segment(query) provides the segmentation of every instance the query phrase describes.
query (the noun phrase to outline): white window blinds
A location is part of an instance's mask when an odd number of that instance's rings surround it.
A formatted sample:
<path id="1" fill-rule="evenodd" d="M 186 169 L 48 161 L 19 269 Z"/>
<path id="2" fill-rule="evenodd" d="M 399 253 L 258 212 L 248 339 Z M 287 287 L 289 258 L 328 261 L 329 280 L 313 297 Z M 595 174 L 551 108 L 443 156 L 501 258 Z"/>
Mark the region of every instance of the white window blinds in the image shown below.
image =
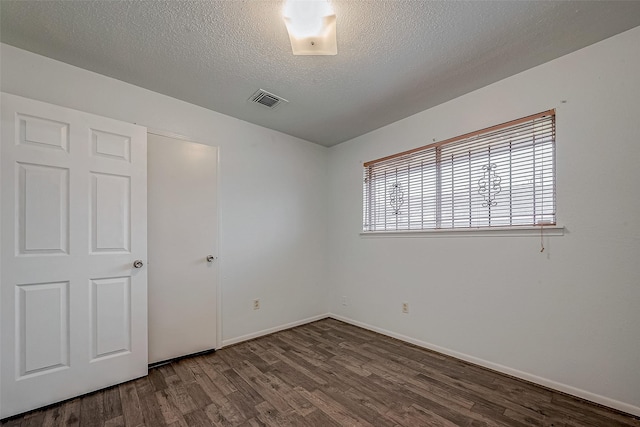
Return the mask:
<path id="1" fill-rule="evenodd" d="M 555 224 L 555 111 L 551 110 L 506 123 L 365 163 L 364 168 L 363 231 L 382 231 L 547 225 Z"/>

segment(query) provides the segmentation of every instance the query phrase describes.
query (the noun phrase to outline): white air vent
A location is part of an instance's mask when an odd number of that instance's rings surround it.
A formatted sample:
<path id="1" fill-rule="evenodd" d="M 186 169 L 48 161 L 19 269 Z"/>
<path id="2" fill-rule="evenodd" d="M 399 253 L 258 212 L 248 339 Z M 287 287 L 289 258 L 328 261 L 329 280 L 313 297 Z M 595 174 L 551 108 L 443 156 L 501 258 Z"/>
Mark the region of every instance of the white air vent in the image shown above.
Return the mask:
<path id="1" fill-rule="evenodd" d="M 260 105 L 270 109 L 275 109 L 283 103 L 288 103 L 287 100 L 262 89 L 258 89 L 248 100 L 252 102 Z"/>

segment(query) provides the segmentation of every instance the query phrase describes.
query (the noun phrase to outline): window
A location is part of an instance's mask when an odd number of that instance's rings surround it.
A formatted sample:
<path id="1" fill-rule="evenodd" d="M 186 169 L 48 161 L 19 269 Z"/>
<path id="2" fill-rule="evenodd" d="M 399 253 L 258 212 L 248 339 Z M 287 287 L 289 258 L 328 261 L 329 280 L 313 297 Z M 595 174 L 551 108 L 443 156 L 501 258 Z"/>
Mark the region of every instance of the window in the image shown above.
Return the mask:
<path id="1" fill-rule="evenodd" d="M 554 225 L 556 221 L 555 206 L 555 109 L 506 123 L 365 163 L 364 170 L 363 231 L 382 231 Z"/>

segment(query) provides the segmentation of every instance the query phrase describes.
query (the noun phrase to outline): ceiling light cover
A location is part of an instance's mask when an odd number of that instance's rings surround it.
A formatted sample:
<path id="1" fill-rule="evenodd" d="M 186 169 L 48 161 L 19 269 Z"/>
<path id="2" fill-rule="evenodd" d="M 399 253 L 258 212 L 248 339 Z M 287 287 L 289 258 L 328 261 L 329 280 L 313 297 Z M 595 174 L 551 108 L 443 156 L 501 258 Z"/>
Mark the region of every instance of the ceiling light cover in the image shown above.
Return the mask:
<path id="1" fill-rule="evenodd" d="M 294 55 L 337 55 L 336 25 L 336 16 L 327 0 L 287 0 L 284 9 L 284 18 Z"/>

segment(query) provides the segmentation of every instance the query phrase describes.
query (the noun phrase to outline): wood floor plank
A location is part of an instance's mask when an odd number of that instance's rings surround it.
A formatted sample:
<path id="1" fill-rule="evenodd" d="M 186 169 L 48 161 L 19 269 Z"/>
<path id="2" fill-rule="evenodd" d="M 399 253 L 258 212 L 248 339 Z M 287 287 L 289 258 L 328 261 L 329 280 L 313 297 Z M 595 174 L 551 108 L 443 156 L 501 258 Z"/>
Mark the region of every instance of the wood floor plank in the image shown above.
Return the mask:
<path id="1" fill-rule="evenodd" d="M 417 387 L 422 389 L 427 392 L 430 398 L 448 405 L 457 405 L 461 407 L 469 409 L 474 405 L 474 401 L 466 398 L 449 390 L 445 390 L 440 387 L 434 382 L 417 379 L 417 376 L 420 372 L 401 365 L 398 365 L 375 354 L 367 352 L 363 350 L 366 354 L 370 356 L 371 360 L 367 365 L 370 371 L 379 375 L 385 375 L 390 371 L 394 371 L 396 377 Z"/>
<path id="2" fill-rule="evenodd" d="M 225 417 L 221 411 L 219 406 L 213 403 L 203 409 L 204 412 L 211 425 L 221 427 L 236 425 L 240 425 L 243 419 L 239 418 L 236 420 L 229 420 Z"/>
<path id="3" fill-rule="evenodd" d="M 186 422 L 189 427 L 208 427 L 212 424 L 210 420 L 202 409 L 198 409 L 184 416 Z"/>
<path id="4" fill-rule="evenodd" d="M 609 420 L 613 420 L 622 423 L 629 423 L 629 418 L 613 411 L 613 414 L 610 410 L 599 405 L 590 404 L 586 402 L 561 393 L 554 393 L 552 396 L 552 404 L 560 404 L 565 408 L 570 411 L 577 414 L 578 413 L 583 414 L 587 417 L 599 420 L 602 422 L 606 422 Z"/>
<path id="5" fill-rule="evenodd" d="M 320 376 L 313 372 L 313 366 L 306 367 L 301 364 L 297 363 L 293 360 L 285 355 L 275 352 L 273 354 L 280 360 L 285 364 L 289 366 L 286 372 L 294 372 L 298 373 L 307 377 L 311 380 L 317 384 L 309 384 L 309 388 L 310 387 L 314 388 L 319 385 L 322 386 L 327 384 L 327 381 Z"/>
<path id="6" fill-rule="evenodd" d="M 156 370 L 162 375 L 166 383 L 166 379 L 174 376 L 177 375 L 174 369 L 174 365 L 169 363 L 169 364 L 160 365 L 152 370 Z"/>
<path id="7" fill-rule="evenodd" d="M 412 385 L 390 375 L 381 372 L 380 376 L 376 375 L 371 377 L 371 381 L 381 386 L 390 393 L 402 395 L 401 405 L 407 410 L 409 406 L 413 405 L 423 407 L 434 413 L 448 419 L 451 413 L 455 421 L 461 425 L 470 425 L 476 422 L 482 424 L 486 423 L 484 417 L 480 414 L 476 414 L 464 406 L 461 406 L 452 401 L 442 401 L 437 395 L 426 392 L 421 388 Z M 498 423 L 498 425 L 507 425 Z"/>
<path id="8" fill-rule="evenodd" d="M 168 425 L 182 424 L 186 425 L 186 422 L 185 422 L 181 412 L 170 399 L 168 391 L 165 389 L 156 392 L 155 397 L 158 403 L 158 408 L 164 420 L 164 422 Z"/>
<path id="9" fill-rule="evenodd" d="M 148 378 L 153 387 L 154 392 L 157 391 L 162 390 L 167 388 L 167 384 L 160 370 L 156 368 L 157 369 L 150 369 L 149 372 Z"/>
<path id="10" fill-rule="evenodd" d="M 312 426 L 333 427 L 342 425 L 335 421 L 323 412 L 317 409 L 304 417 L 307 425 Z"/>
<path id="11" fill-rule="evenodd" d="M 393 421 L 387 415 L 391 409 L 388 401 L 382 401 L 375 398 L 380 393 L 372 393 L 372 391 L 368 389 L 356 388 L 351 388 L 344 392 L 345 397 L 351 400 L 355 404 L 363 409 L 367 409 L 370 414 L 385 421 L 383 422 L 386 426 L 387 421 Z"/>
<path id="12" fill-rule="evenodd" d="M 199 369 L 199 366 L 194 366 L 193 369 L 194 375 L 196 382 L 201 388 L 204 393 L 209 397 L 210 401 L 216 403 L 218 406 L 227 401 L 226 397 L 222 392 L 213 382 L 210 377 L 205 374 L 203 370 Z"/>
<path id="13" fill-rule="evenodd" d="M 169 401 L 179 410 L 182 415 L 189 413 L 198 409 L 196 404 L 191 397 L 187 391 L 185 383 L 178 383 L 173 386 L 167 389 L 167 396 Z"/>
<path id="14" fill-rule="evenodd" d="M 296 386 L 291 386 L 281 379 L 273 372 L 269 372 L 264 374 L 268 382 L 275 391 L 280 394 L 287 403 L 294 409 L 296 413 L 303 417 L 315 410 L 315 407 L 306 399 L 293 389 Z"/>
<path id="15" fill-rule="evenodd" d="M 57 405 L 50 408 L 45 412 L 45 416 L 42 422 L 42 427 L 54 427 L 58 426 L 63 425 L 64 419 L 64 405 Z"/>
<path id="16" fill-rule="evenodd" d="M 492 399 L 497 400 L 503 405 L 530 417 L 536 417 L 539 413 L 540 409 L 536 406 L 536 402 L 528 401 L 528 405 L 534 408 L 512 402 L 510 398 L 506 399 L 495 393 L 493 389 L 485 385 L 491 383 L 486 380 L 476 383 L 468 379 L 462 379 L 457 375 L 448 375 L 438 370 L 416 361 L 397 354 L 391 354 L 385 350 L 368 347 L 374 352 L 381 355 L 383 369 L 395 372 L 390 378 L 399 377 L 404 378 L 410 383 L 420 388 L 427 388 L 428 392 L 437 395 L 454 397 L 470 402 L 475 401 L 481 404 L 489 405 L 485 398 L 473 399 L 469 396 L 493 396 Z M 489 377 L 496 373 L 487 371 Z M 417 381 L 411 378 L 418 378 Z"/>
<path id="17" fill-rule="evenodd" d="M 187 383 L 195 381 L 195 379 L 189 367 L 189 362 L 184 359 L 177 361 L 172 364 L 174 370 L 183 383 Z"/>
<path id="18" fill-rule="evenodd" d="M 135 382 L 136 390 L 139 399 L 146 395 L 155 393 L 155 388 L 151 382 L 148 376 L 141 378 Z"/>
<path id="19" fill-rule="evenodd" d="M 370 423 L 378 427 L 391 427 L 394 425 L 392 421 L 386 418 L 386 408 L 381 411 L 385 416 L 372 409 L 367 405 L 363 403 L 368 400 L 360 394 L 351 393 L 335 387 L 330 387 L 322 390 L 322 393 L 348 411 L 351 415 L 356 417 L 360 420 Z"/>
<path id="20" fill-rule="evenodd" d="M 104 413 L 103 398 L 104 396 L 100 394 L 92 393 L 81 398 L 81 412 L 80 416 L 83 424 L 99 427 L 103 426 L 104 422 L 106 418 Z"/>
<path id="21" fill-rule="evenodd" d="M 64 425 L 70 427 L 75 427 L 80 425 L 80 400 L 81 399 L 77 398 L 67 402 L 64 404 L 65 408 Z"/>
<path id="22" fill-rule="evenodd" d="M 483 421 L 486 423 L 490 422 L 501 426 L 516 427 L 525 427 L 533 425 L 537 425 L 543 421 L 545 417 L 534 417 L 530 416 L 516 417 L 511 417 L 503 415 L 507 409 L 499 404 L 492 402 L 487 401 L 483 402 L 476 402 L 470 411 L 462 411 L 471 418 L 476 420 Z M 528 421 L 520 421 L 523 419 Z M 533 420 L 533 424 L 529 423 Z"/>
<path id="23" fill-rule="evenodd" d="M 247 361 L 245 361 L 245 366 L 237 371 L 240 377 L 249 384 L 266 400 L 276 409 L 282 413 L 287 413 L 293 411 L 293 407 L 289 403 L 276 387 L 272 383 L 271 379 L 267 377 L 257 368 Z"/>
<path id="24" fill-rule="evenodd" d="M 237 392 L 237 388 L 222 374 L 231 368 L 220 370 L 220 363 L 211 363 L 213 360 L 220 361 L 221 357 L 213 357 L 213 355 L 208 355 L 203 357 L 199 358 L 198 362 L 202 370 L 220 390 L 225 395 Z M 222 353 L 220 350 L 219 354 Z"/>
<path id="25" fill-rule="evenodd" d="M 224 372 L 224 376 L 235 386 L 238 391 L 228 396 L 231 399 L 237 404 L 240 400 L 240 396 L 244 397 L 242 400 L 245 404 L 245 412 L 251 411 L 251 409 L 246 408 L 246 406 L 252 406 L 254 407 L 264 401 L 264 399 L 260 393 L 248 383 L 233 369 Z"/>
<path id="26" fill-rule="evenodd" d="M 309 391 L 299 388 L 296 390 L 316 406 L 316 407 L 341 425 L 360 426 L 373 426 L 369 422 L 352 415 L 349 410 L 321 391 L 317 390 L 310 392 Z"/>
<path id="27" fill-rule="evenodd" d="M 245 346 L 235 346 L 234 349 L 239 360 L 249 362 L 254 366 L 258 368 L 260 371 L 264 372 L 268 371 L 272 366 L 261 358 L 254 352 L 250 350 L 249 345 L 251 345 L 251 341 Z"/>
<path id="28" fill-rule="evenodd" d="M 411 423 L 436 427 L 454 427 L 462 425 L 469 425 L 472 423 L 468 420 L 463 420 L 465 421 L 458 420 L 454 422 L 430 410 L 428 410 L 417 405 L 412 405 L 406 409 L 405 414 L 406 417 L 412 420 Z"/>
<path id="29" fill-rule="evenodd" d="M 154 393 L 150 393 L 139 396 L 140 406 L 144 420 L 146 425 L 152 426 L 156 426 L 161 427 L 166 425 L 159 403 Z"/>
<path id="30" fill-rule="evenodd" d="M 519 381 L 509 377 L 498 377 L 493 380 L 494 389 L 517 399 L 548 402 L 552 402 L 552 392 L 522 381 Z"/>
<path id="31" fill-rule="evenodd" d="M 543 426 L 549 422 L 548 417 L 544 416 L 539 417 L 532 417 L 512 410 L 507 408 L 503 414 L 506 418 L 514 420 L 525 425 L 532 426 Z"/>
<path id="32" fill-rule="evenodd" d="M 118 417 L 123 415 L 122 410 L 122 405 L 120 397 L 119 392 L 118 386 L 114 386 L 103 390 L 101 393 L 103 397 L 104 416 L 107 421 Z"/>
<path id="33" fill-rule="evenodd" d="M 211 420 L 221 419 L 221 425 L 238 425 L 247 420 L 248 414 L 241 411 L 230 399 L 227 399 L 213 411 L 213 405 L 207 406 L 207 414 Z M 211 415 L 215 413 L 215 417 Z M 255 407 L 253 412 L 255 412 Z"/>
<path id="34" fill-rule="evenodd" d="M 186 389 L 187 393 L 195 404 L 197 408 L 203 408 L 207 406 L 213 402 L 210 397 L 196 381 L 186 384 Z"/>
<path id="35" fill-rule="evenodd" d="M 137 427 L 143 425 L 144 421 L 141 410 L 140 404 L 135 385 L 135 381 L 121 384 L 119 388 L 125 424 L 128 426 Z"/>
<path id="36" fill-rule="evenodd" d="M 24 420 L 22 424 L 20 425 L 23 427 L 41 427 L 44 421 L 44 419 L 45 415 L 43 411 L 37 411 L 32 416 Z"/>
<path id="37" fill-rule="evenodd" d="M 267 426 L 274 427 L 294 427 L 303 426 L 303 419 L 297 414 L 292 413 L 288 415 L 285 415 L 281 413 L 267 401 L 266 401 L 256 406 L 258 413 L 257 419 Z"/>
<path id="38" fill-rule="evenodd" d="M 120 416 L 112 418 L 112 419 L 105 421 L 104 427 L 125 427 L 125 423 L 124 418 L 121 414 Z"/>
<path id="39" fill-rule="evenodd" d="M 194 427 L 199 426 L 242 427 L 287 426 L 303 427 L 362 426 L 389 427 L 431 426 L 440 427 L 522 427 L 529 426 L 562 427 L 640 427 L 639 418 L 557 392 L 388 337 L 331 319 L 325 319 L 222 349 L 213 353 L 180 360 L 151 369 L 149 376 L 3 421 L 1 427 L 56 426 L 123 427 Z"/>
<path id="40" fill-rule="evenodd" d="M 281 335 L 283 336 L 278 335 L 276 338 L 276 342 L 280 342 L 283 347 L 296 352 L 311 360 L 325 361 L 333 356 L 333 354 L 329 353 L 324 350 L 317 347 L 313 348 L 306 346 L 299 340 L 293 339 L 289 336 Z"/>
<path id="41" fill-rule="evenodd" d="M 262 422 L 254 418 L 251 419 L 239 425 L 239 427 L 265 427 L 265 424 Z"/>
<path id="42" fill-rule="evenodd" d="M 522 404 L 513 401 L 508 397 L 503 396 L 486 392 L 481 394 L 476 391 L 471 391 L 467 388 L 468 384 L 462 384 L 456 380 L 451 380 L 447 382 L 431 379 L 424 378 L 422 374 L 418 374 L 417 378 L 424 379 L 434 386 L 452 394 L 463 398 L 475 402 L 471 409 L 473 412 L 483 414 L 491 414 L 491 417 L 496 420 L 503 420 L 502 413 L 508 408 L 520 413 L 523 415 L 533 419 L 537 419 L 544 415 L 542 411 L 532 409 L 533 403 L 529 402 Z M 493 408 L 488 410 L 485 408 Z"/>
<path id="43" fill-rule="evenodd" d="M 280 359 L 275 356 L 271 350 L 266 347 L 261 345 L 258 341 L 250 341 L 247 345 L 250 351 L 262 359 L 269 365 L 273 365 L 279 363 Z"/>
<path id="44" fill-rule="evenodd" d="M 323 385 L 327 385 L 327 382 L 319 377 L 310 373 L 307 369 L 299 365 L 295 365 L 300 369 L 292 369 L 292 365 L 284 363 L 271 370 L 271 373 L 287 384 L 292 388 L 297 386 L 301 386 L 307 390 L 311 390 Z"/>

